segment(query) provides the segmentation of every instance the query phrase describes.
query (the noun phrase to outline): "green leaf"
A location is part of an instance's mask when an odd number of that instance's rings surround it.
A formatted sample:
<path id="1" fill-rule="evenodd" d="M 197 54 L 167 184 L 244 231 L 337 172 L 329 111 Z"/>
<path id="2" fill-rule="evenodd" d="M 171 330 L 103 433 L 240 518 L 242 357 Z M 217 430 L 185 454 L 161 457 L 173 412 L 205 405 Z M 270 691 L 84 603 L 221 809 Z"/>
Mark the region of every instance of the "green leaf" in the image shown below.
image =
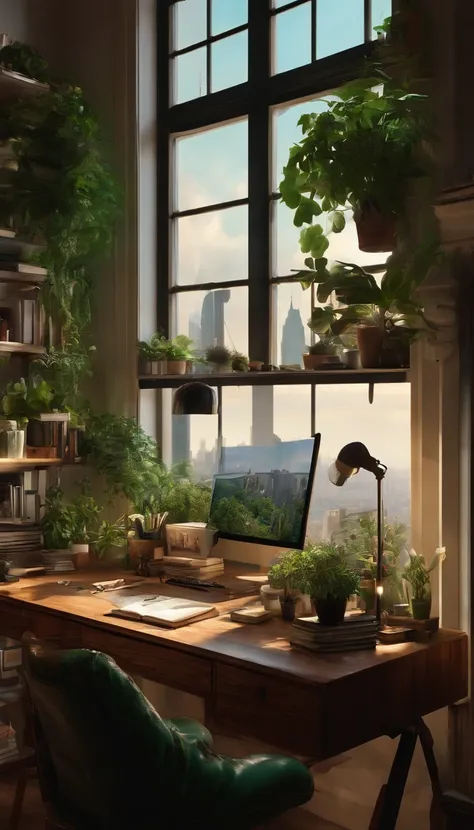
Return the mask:
<path id="1" fill-rule="evenodd" d="M 296 211 L 293 222 L 296 227 L 300 227 L 304 224 L 311 225 L 314 217 L 321 214 L 321 209 L 318 203 L 314 201 L 314 200 L 304 196 L 300 196 L 300 203 L 298 208 Z"/>
<path id="2" fill-rule="evenodd" d="M 329 219 L 331 223 L 331 230 L 335 233 L 339 233 L 343 231 L 345 227 L 346 223 L 345 217 L 343 211 L 335 211 L 330 215 Z"/>
<path id="3" fill-rule="evenodd" d="M 314 259 L 311 257 L 309 257 L 304 260 L 304 264 L 307 265 L 305 266 L 311 270 L 314 270 Z"/>
<path id="4" fill-rule="evenodd" d="M 329 243 L 324 234 L 322 227 L 319 225 L 311 225 L 300 233 L 300 245 L 302 253 L 311 253 L 311 255 L 314 259 L 318 259 L 323 256 L 329 245 Z"/>
<path id="5" fill-rule="evenodd" d="M 319 335 L 327 333 L 330 329 L 335 320 L 335 312 L 332 306 L 327 306 L 323 308 L 314 308 L 310 319 L 308 323 L 309 328 L 315 333 Z"/>

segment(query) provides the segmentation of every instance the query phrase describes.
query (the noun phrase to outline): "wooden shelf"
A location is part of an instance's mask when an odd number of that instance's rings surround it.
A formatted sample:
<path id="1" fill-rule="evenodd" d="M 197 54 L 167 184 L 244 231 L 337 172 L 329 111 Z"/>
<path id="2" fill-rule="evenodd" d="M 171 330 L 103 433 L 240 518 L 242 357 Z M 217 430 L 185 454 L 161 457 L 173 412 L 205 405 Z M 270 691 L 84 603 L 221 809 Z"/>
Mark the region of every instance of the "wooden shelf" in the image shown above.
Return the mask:
<path id="1" fill-rule="evenodd" d="M 139 389 L 154 389 L 177 388 L 194 381 L 205 383 L 212 387 L 225 386 L 266 386 L 289 385 L 316 385 L 392 383 L 403 383 L 409 381 L 409 371 L 405 369 L 364 369 L 358 370 L 346 369 L 313 371 L 293 371 L 249 372 L 222 374 L 203 374 L 169 375 L 156 376 L 152 375 L 139 375 Z"/>
<path id="2" fill-rule="evenodd" d="M 65 463 L 64 459 L 50 459 L 28 458 L 24 458 L 22 459 L 0 459 L 0 473 L 8 473 L 19 472 L 38 469 L 63 466 Z"/>
<path id="3" fill-rule="evenodd" d="M 0 260 L 3 255 L 17 259 L 19 261 L 24 262 L 30 260 L 33 255 L 43 252 L 46 246 L 28 242 L 18 237 L 7 237 L 2 235 L 0 230 Z"/>
<path id="4" fill-rule="evenodd" d="M 19 73 L 8 70 L 0 66 L 0 98 L 4 99 L 16 99 L 28 96 L 33 96 L 49 92 L 50 88 L 49 85 L 31 79 Z"/>
<path id="5" fill-rule="evenodd" d="M 46 275 L 28 274 L 15 271 L 2 270 L 0 263 L 0 284 L 16 284 L 20 286 L 41 286 L 44 282 L 46 278 Z"/>
<path id="6" fill-rule="evenodd" d="M 45 347 L 11 341 L 0 341 L 0 354 L 38 355 L 42 355 L 46 353 Z"/>

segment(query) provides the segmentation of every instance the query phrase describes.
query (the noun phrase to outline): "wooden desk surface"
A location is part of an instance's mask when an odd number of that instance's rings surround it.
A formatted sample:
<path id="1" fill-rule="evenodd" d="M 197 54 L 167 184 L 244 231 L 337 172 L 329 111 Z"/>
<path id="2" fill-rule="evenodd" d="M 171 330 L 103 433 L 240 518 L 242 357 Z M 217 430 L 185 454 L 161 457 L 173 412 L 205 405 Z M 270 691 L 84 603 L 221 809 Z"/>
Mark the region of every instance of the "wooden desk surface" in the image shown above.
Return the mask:
<path id="1" fill-rule="evenodd" d="M 199 598 L 217 605 L 220 616 L 172 631 L 103 615 L 113 607 L 109 597 L 76 590 L 78 586 L 89 587 L 95 581 L 120 575 L 103 571 L 71 575 L 71 587 L 58 586 L 58 577 L 43 577 L 0 586 L 0 634 L 18 638 L 27 630 L 60 646 L 93 648 L 110 654 L 128 672 L 205 698 L 209 719 L 223 730 L 279 744 L 283 749 L 324 759 L 384 734 L 390 734 L 414 722 L 416 718 L 455 702 L 467 695 L 467 636 L 462 632 L 442 630 L 428 642 L 379 647 L 375 650 L 320 656 L 292 650 L 288 642 L 292 626 L 278 618 L 258 626 L 231 623 L 228 611 L 249 602 L 250 597 L 229 599 L 217 592 L 199 594 Z M 146 580 L 135 592 L 197 597 L 197 592 L 161 585 L 157 580 Z"/>

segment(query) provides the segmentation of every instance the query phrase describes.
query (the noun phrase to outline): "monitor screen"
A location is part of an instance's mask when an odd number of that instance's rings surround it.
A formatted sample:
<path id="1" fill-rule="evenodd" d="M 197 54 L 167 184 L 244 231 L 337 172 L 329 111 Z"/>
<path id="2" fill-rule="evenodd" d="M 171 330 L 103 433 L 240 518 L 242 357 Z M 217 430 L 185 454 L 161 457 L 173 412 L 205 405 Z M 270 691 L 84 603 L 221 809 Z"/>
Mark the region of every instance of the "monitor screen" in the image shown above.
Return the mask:
<path id="1" fill-rule="evenodd" d="M 224 539 L 294 548 L 303 548 L 314 477 L 321 437 L 317 433 L 313 438 L 292 442 L 282 442 L 272 446 L 223 448 L 219 475 L 215 475 L 210 512 L 210 523 Z"/>

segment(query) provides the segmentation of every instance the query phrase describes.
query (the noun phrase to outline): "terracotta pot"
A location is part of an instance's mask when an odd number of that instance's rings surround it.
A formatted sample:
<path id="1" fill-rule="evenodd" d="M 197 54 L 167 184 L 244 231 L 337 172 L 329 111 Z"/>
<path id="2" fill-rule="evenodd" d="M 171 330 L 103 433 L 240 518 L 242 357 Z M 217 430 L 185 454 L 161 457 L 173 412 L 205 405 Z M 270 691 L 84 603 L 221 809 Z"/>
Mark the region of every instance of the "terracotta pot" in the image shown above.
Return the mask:
<path id="1" fill-rule="evenodd" d="M 313 370 L 317 369 L 320 365 L 326 365 L 329 363 L 333 363 L 338 364 L 341 362 L 339 356 L 334 354 L 302 354 L 305 370 Z"/>
<path id="2" fill-rule="evenodd" d="M 357 230 L 360 250 L 366 252 L 374 253 L 383 252 L 390 252 L 394 250 L 397 244 L 396 227 L 396 219 L 394 215 L 384 215 L 373 205 L 368 203 L 359 210 L 354 213 L 354 218 Z"/>
<path id="3" fill-rule="evenodd" d="M 320 624 L 324 626 L 334 626 L 343 623 L 347 605 L 347 599 L 337 599 L 329 596 L 323 599 L 314 599 L 315 608 Z"/>
<path id="4" fill-rule="evenodd" d="M 249 363 L 249 370 L 252 371 L 261 371 L 264 365 L 264 361 L 260 361 L 250 360 Z"/>
<path id="5" fill-rule="evenodd" d="M 90 565 L 90 552 L 88 544 L 72 544 L 72 553 L 75 557 L 75 564 L 77 569 L 87 569 Z"/>
<path id="6" fill-rule="evenodd" d="M 182 375 L 186 374 L 187 360 L 166 360 L 166 366 L 165 373 L 172 375 Z"/>
<path id="7" fill-rule="evenodd" d="M 385 333 L 383 329 L 378 326 L 366 326 L 362 325 L 357 327 L 357 341 L 362 368 L 379 368 L 381 364 L 382 349 Z"/>

